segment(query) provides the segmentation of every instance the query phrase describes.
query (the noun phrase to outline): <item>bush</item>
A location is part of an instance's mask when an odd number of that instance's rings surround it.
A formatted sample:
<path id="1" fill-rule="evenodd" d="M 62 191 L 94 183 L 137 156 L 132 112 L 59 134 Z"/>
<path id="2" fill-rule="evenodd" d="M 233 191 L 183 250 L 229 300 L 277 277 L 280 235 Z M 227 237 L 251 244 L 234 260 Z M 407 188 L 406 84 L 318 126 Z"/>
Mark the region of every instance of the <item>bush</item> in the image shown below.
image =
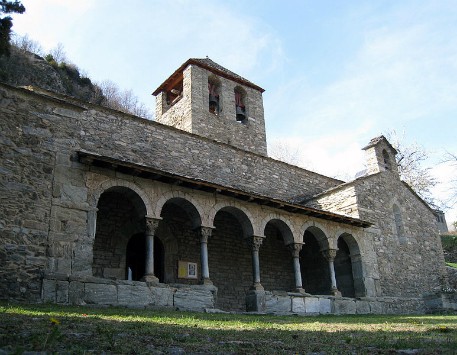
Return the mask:
<path id="1" fill-rule="evenodd" d="M 442 245 L 444 249 L 452 249 L 457 248 L 457 235 L 449 234 L 442 234 L 441 237 Z"/>

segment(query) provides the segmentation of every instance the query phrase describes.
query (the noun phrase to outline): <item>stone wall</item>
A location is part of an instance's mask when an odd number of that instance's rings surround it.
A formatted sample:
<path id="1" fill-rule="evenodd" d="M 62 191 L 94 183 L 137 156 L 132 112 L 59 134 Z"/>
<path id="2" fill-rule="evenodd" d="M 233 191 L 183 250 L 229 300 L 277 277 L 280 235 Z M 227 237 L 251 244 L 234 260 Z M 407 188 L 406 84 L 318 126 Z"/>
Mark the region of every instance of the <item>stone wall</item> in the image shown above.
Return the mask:
<path id="1" fill-rule="evenodd" d="M 422 294 L 426 294 L 440 288 L 444 273 L 444 257 L 434 214 L 414 192 L 398 179 L 396 173 L 387 171 L 360 178 L 332 191 L 323 194 L 307 205 L 317 208 L 321 207 L 336 212 L 340 212 L 369 221 L 375 224 L 368 231 L 373 239 L 373 244 L 379 269 L 379 278 L 383 296 L 401 296 L 405 297 L 417 295 L 418 291 Z M 401 217 L 401 225 L 399 230 L 394 215 L 394 205 L 398 207 Z M 349 201 L 355 198 L 357 203 L 351 203 L 351 208 L 343 202 L 350 197 Z"/>
<path id="2" fill-rule="evenodd" d="M 438 270 L 442 257 L 439 244 L 435 242 L 427 208 L 398 181 L 394 182 L 383 173 L 359 181 L 354 186 L 359 203 L 357 213 L 376 224 L 368 230 L 322 218 L 311 217 L 221 195 L 159 182 L 121 173 L 115 165 L 103 168 L 82 164 L 77 159 L 76 152 L 82 150 L 124 161 L 273 198 L 287 200 L 299 196 L 311 196 L 338 185 L 339 181 L 224 144 L 135 117 L 68 99 L 52 98 L 24 90 L 0 85 L 0 169 L 2 187 L 0 217 L 2 244 L 0 251 L 0 298 L 37 301 L 41 299 L 75 303 L 83 292 L 83 303 L 105 302 L 96 294 L 114 292 L 117 304 L 131 294 L 134 301 L 138 291 L 129 286 L 144 288 L 146 284 L 122 284 L 119 279 L 125 276 L 125 261 L 122 254 L 130 235 L 144 231 L 144 216 L 161 218 L 157 238 L 165 245 L 165 282 L 174 285 L 173 306 L 177 307 L 197 281 L 177 279 L 176 262 L 182 260 L 200 262 L 200 243 L 194 228 L 199 226 L 216 227 L 208 242 L 210 277 L 219 291 L 218 301 L 221 308 L 242 310 L 244 306 L 244 297 L 252 282 L 252 256 L 245 239 L 253 236 L 266 237 L 259 251 L 261 280 L 268 292 L 278 289 L 284 293 L 294 287 L 290 252 L 284 243 L 302 242 L 305 231 L 311 228 L 319 230 L 327 245 L 336 248 L 338 237 L 344 234 L 351 235 L 360 255 L 360 276 L 368 296 L 393 295 L 414 298 L 437 287 L 438 276 L 429 270 Z M 108 218 L 112 221 L 124 215 L 131 216 L 128 228 L 114 232 L 118 242 L 107 259 L 111 262 L 94 273 L 110 280 L 92 279 L 94 260 L 103 260 L 100 252 L 112 231 L 97 229 L 97 216 L 106 213 L 97 205 L 103 193 L 119 187 L 138 197 L 131 199 L 132 205 L 125 204 L 126 211 Z M 404 217 L 406 242 L 400 245 L 395 235 L 390 203 L 384 196 L 395 197 Z M 180 200 L 187 201 L 196 211 L 192 219 L 178 207 L 166 204 Z M 43 272 L 49 275 L 63 275 L 63 279 L 50 276 L 41 284 Z M 269 221 L 280 221 L 282 230 L 268 225 Z M 131 215 L 127 212 L 133 208 L 137 212 Z M 411 222 L 419 215 L 422 221 Z M 174 282 L 187 285 L 178 288 Z M 99 230 L 101 239 L 96 241 Z M 120 291 L 126 285 L 128 290 Z"/>
<path id="3" fill-rule="evenodd" d="M 222 77 L 217 77 L 220 82 L 219 113 L 209 113 L 208 77 L 214 74 L 207 70 L 195 65 L 190 65 L 183 71 L 183 87 L 182 98 L 172 105 L 167 103 L 166 93 L 162 92 L 158 94 L 156 104 L 156 118 L 157 122 L 163 123 L 195 134 L 229 144 L 238 148 L 263 155 L 267 155 L 263 102 L 261 92 L 245 86 L 243 88 L 246 92 L 246 107 L 247 119 L 242 122 L 236 121 L 234 88 L 241 85 Z"/>
<path id="4" fill-rule="evenodd" d="M 268 313 L 288 315 L 288 314 L 305 315 L 334 314 L 340 315 L 345 314 L 419 314 L 424 313 L 429 310 L 428 306 L 423 298 L 397 298 L 393 297 L 371 298 L 352 298 L 325 296 L 305 296 L 293 293 L 283 294 L 275 292 L 265 292 L 265 311 Z"/>
<path id="5" fill-rule="evenodd" d="M 2 208 L 0 212 L 0 220 L 3 245 L 0 252 L 1 270 L 1 297 L 20 299 L 39 299 L 41 270 L 91 276 L 95 229 L 96 203 L 88 193 L 87 167 L 76 161 L 76 151 L 83 150 L 189 177 L 280 199 L 288 199 L 298 195 L 311 195 L 335 185 L 338 181 L 268 158 L 146 120 L 67 98 L 52 97 L 0 84 L 0 114 L 2 118 L 0 125 L 0 149 L 2 188 Z"/>
<path id="6" fill-rule="evenodd" d="M 93 277 L 71 277 L 53 274 L 49 276 L 45 275 L 43 282 L 42 301 L 61 304 L 86 305 L 121 306 L 144 308 L 173 308 L 181 310 L 198 311 L 214 308 L 217 290 L 214 286 L 200 285 L 193 286 L 179 285 L 148 285 L 144 282 L 132 281 L 111 280 Z"/>

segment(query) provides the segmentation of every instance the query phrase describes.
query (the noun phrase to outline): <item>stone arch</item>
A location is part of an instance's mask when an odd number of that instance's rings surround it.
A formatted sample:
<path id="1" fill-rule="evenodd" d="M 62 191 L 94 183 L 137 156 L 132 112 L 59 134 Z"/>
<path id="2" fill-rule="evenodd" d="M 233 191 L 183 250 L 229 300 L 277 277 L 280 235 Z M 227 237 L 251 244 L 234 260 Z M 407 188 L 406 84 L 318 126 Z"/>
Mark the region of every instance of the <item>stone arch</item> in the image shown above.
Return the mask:
<path id="1" fill-rule="evenodd" d="M 247 94 L 245 89 L 240 86 L 236 86 L 234 89 L 235 103 L 236 116 L 236 120 L 240 122 L 244 122 L 248 116 L 247 98 Z"/>
<path id="2" fill-rule="evenodd" d="M 113 185 L 112 181 L 100 186 L 104 188 L 110 186 L 102 191 L 98 196 L 97 203 L 97 209 L 96 226 L 94 234 L 92 267 L 93 275 L 99 277 L 108 278 L 123 279 L 127 277 L 126 253 L 129 240 L 135 235 L 144 233 L 146 227 L 145 222 L 145 218 L 147 214 L 147 207 L 144 201 L 145 195 L 141 196 L 134 190 L 130 188 L 132 184 Z"/>
<path id="3" fill-rule="evenodd" d="M 214 74 L 210 74 L 208 77 L 208 104 L 209 112 L 218 115 L 222 110 L 221 104 L 222 100 L 221 97 L 222 91 L 221 93 L 222 84 L 220 79 Z"/>
<path id="4" fill-rule="evenodd" d="M 204 216 L 203 210 L 200 205 L 190 194 L 180 191 L 170 191 L 161 195 L 161 196 L 155 204 L 154 215 L 160 218 L 163 208 L 166 203 L 171 202 L 176 204 L 185 210 L 188 215 L 191 219 L 193 227 L 194 229 L 202 225 L 202 216 Z"/>
<path id="5" fill-rule="evenodd" d="M 116 178 L 107 180 L 101 183 L 99 187 L 93 191 L 93 201 L 92 199 L 93 206 L 97 206 L 101 194 L 111 188 L 116 187 L 124 187 L 129 189 L 135 192 L 141 199 L 145 206 L 146 210 L 146 216 L 153 216 L 153 211 L 152 205 L 148 196 L 139 186 L 132 182 Z"/>
<path id="6" fill-rule="evenodd" d="M 265 237 L 259 251 L 260 269 L 260 273 L 263 287 L 267 290 L 276 291 L 282 291 L 287 292 L 295 289 L 295 278 L 292 249 L 290 247 L 294 242 L 293 234 L 289 224 L 285 221 L 274 217 L 268 220 L 264 220 L 265 224 L 263 232 Z"/>
<path id="7" fill-rule="evenodd" d="M 294 233 L 294 228 L 291 224 L 289 220 L 283 218 L 278 214 L 274 213 L 270 213 L 262 220 L 259 227 L 262 232 L 265 233 L 265 229 L 268 223 L 272 223 L 280 230 L 282 235 L 284 239 L 284 244 L 287 245 L 295 242 Z"/>
<path id="8" fill-rule="evenodd" d="M 316 239 L 318 242 L 321 249 L 321 250 L 325 250 L 329 249 L 330 245 L 330 237 L 329 239 L 330 234 L 324 226 L 318 223 L 314 222 L 308 222 L 303 225 L 302 230 L 301 228 L 302 232 L 300 235 L 301 241 L 299 242 L 303 242 L 304 235 L 307 231 L 313 234 Z"/>
<path id="9" fill-rule="evenodd" d="M 218 203 L 212 207 L 208 215 L 207 221 L 209 222 L 209 226 L 214 227 L 214 220 L 217 213 L 222 210 L 226 211 L 230 213 L 233 212 L 234 216 L 238 219 L 242 226 L 243 230 L 244 237 L 251 237 L 252 235 L 261 236 L 262 232 L 257 224 L 253 223 L 256 221 L 250 212 L 238 203 L 234 201 L 224 201 Z"/>
<path id="10" fill-rule="evenodd" d="M 364 284 L 363 268 L 361 252 L 357 241 L 353 235 L 345 232 L 338 236 L 338 250 L 335 259 L 335 271 L 338 289 L 339 289 L 344 297 L 362 297 L 366 296 L 366 288 Z"/>
<path id="11" fill-rule="evenodd" d="M 332 287 L 330 270 L 328 261 L 323 252 L 329 249 L 329 240 L 326 233 L 314 223 L 304 225 L 304 231 L 301 237 L 304 244 L 300 253 L 300 262 L 303 288 L 310 294 L 317 294 L 326 295 L 331 294 Z"/>
<path id="12" fill-rule="evenodd" d="M 177 193 L 172 191 L 161 197 L 156 206 L 156 213 L 160 213 L 161 219 L 156 232 L 155 237 L 161 241 L 164 247 L 163 265 L 164 275 L 163 279 L 165 283 L 177 283 L 194 284 L 198 283 L 198 278 L 179 277 L 177 270 L 177 265 L 181 262 L 188 262 L 197 263 L 198 274 L 201 274 L 200 243 L 199 236 L 195 230 L 202 225 L 200 213 L 195 205 L 189 200 L 189 196 L 184 193 Z"/>
<path id="13" fill-rule="evenodd" d="M 211 210 L 211 215 L 215 217 L 210 221 L 215 228 L 210 238 L 208 238 L 208 260 L 211 280 L 218 289 L 218 294 L 216 307 L 221 309 L 242 311 L 246 310 L 245 296 L 246 292 L 252 285 L 253 278 L 252 273 L 252 249 L 248 242 L 255 235 L 260 237 L 262 234 L 255 234 L 251 221 L 252 216 L 246 210 L 239 208 L 238 203 L 219 203 Z"/>

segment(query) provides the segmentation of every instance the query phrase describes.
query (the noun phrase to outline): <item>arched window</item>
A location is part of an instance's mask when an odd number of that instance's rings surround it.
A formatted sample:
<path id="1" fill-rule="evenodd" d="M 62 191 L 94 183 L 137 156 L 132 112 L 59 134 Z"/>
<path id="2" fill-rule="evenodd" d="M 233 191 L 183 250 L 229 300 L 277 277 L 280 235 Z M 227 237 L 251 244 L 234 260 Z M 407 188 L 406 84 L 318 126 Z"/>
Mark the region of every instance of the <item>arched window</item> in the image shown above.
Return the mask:
<path id="1" fill-rule="evenodd" d="M 244 89 L 238 86 L 234 89 L 235 96 L 235 100 L 236 118 L 237 121 L 242 122 L 246 119 L 247 116 L 246 111 L 246 93 Z"/>
<path id="2" fill-rule="evenodd" d="M 385 170 L 392 170 L 391 160 L 389 155 L 385 149 L 382 152 L 384 163 Z"/>
<path id="3" fill-rule="evenodd" d="M 399 208 L 395 203 L 393 206 L 394 223 L 395 221 L 396 232 L 400 243 L 402 243 L 406 242 L 406 238 L 404 232 L 404 228 L 402 220 L 401 212 Z"/>
<path id="4" fill-rule="evenodd" d="M 221 111 L 220 100 L 221 85 L 220 81 L 216 76 L 212 75 L 208 77 L 208 83 L 209 105 L 209 112 L 210 112 L 217 115 Z"/>

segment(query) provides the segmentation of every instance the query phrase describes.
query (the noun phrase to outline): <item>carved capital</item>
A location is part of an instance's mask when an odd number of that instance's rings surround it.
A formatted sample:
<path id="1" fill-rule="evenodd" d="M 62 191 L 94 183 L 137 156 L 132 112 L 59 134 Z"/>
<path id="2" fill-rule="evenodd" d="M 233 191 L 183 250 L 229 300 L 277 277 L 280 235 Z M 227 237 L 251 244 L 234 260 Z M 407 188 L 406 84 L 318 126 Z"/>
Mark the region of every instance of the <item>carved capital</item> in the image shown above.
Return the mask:
<path id="1" fill-rule="evenodd" d="M 246 241 L 253 251 L 259 251 L 261 244 L 262 246 L 263 240 L 265 238 L 258 236 L 253 236 L 249 238 L 246 238 Z"/>
<path id="2" fill-rule="evenodd" d="M 338 249 L 327 249 L 322 251 L 323 256 L 329 261 L 333 262 L 336 256 L 337 250 Z"/>
<path id="3" fill-rule="evenodd" d="M 155 233 L 158 227 L 160 220 L 155 218 L 146 218 L 146 234 L 149 235 L 155 235 Z"/>
<path id="4" fill-rule="evenodd" d="M 292 243 L 288 245 L 288 246 L 290 250 L 291 251 L 294 258 L 298 258 L 299 256 L 299 254 L 302 249 L 303 244 L 301 243 Z"/>
<path id="5" fill-rule="evenodd" d="M 212 236 L 213 228 L 204 226 L 202 226 L 197 229 L 197 233 L 199 234 L 201 242 L 206 243 L 208 242 L 208 238 Z"/>

